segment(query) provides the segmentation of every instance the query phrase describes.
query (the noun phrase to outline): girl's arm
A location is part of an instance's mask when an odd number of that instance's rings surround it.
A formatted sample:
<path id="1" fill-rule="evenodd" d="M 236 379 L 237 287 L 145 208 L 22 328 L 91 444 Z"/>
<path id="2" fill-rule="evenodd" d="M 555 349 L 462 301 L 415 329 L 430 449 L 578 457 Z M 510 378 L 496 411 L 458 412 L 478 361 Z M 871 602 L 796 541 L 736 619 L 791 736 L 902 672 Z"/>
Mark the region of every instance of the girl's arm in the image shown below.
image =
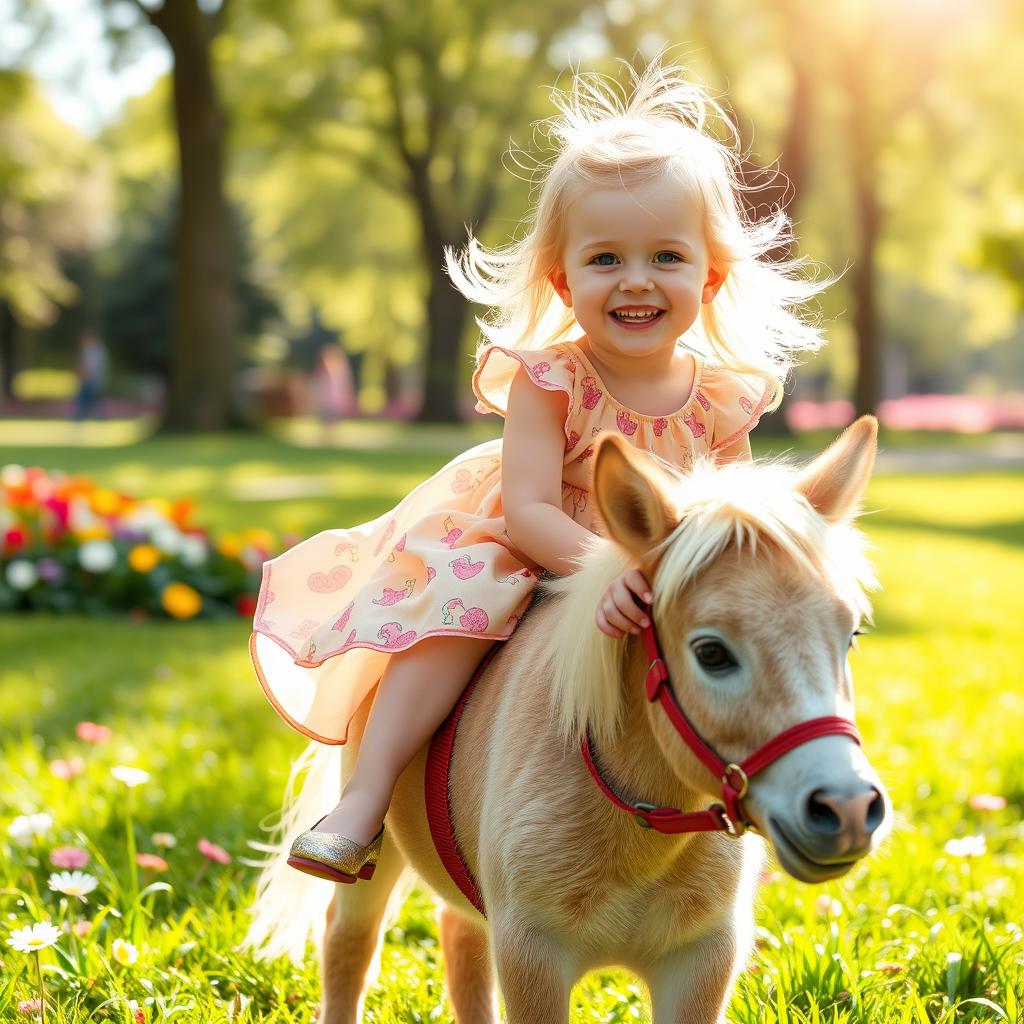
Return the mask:
<path id="1" fill-rule="evenodd" d="M 514 545 L 532 560 L 559 575 L 567 575 L 576 570 L 574 559 L 581 555 L 592 533 L 561 511 L 561 487 L 565 441 L 564 426 L 567 398 L 562 392 L 544 391 L 530 381 L 525 370 L 521 367 L 511 385 L 507 407 L 502 454 L 502 498 L 508 536 Z"/>

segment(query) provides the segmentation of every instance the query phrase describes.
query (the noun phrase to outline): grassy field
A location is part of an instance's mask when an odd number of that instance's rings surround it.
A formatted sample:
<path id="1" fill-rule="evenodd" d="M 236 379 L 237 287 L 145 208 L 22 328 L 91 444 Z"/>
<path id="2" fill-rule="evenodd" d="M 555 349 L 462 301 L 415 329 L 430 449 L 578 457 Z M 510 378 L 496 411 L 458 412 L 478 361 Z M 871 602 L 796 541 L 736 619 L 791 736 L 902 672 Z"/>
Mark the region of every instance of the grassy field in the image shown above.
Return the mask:
<path id="1" fill-rule="evenodd" d="M 234 949 L 244 931 L 255 870 L 244 863 L 258 826 L 278 805 L 289 762 L 303 746 L 265 707 L 247 662 L 245 622 L 183 624 L 38 617 L 0 618 L 0 907 L 6 932 L 43 919 L 69 926 L 56 945 L 41 954 L 50 1021 L 124 1020 L 251 1021 L 307 1021 L 317 998 L 316 964 L 260 963 Z M 1024 558 L 1024 473 L 878 478 L 869 491 L 867 527 L 884 589 L 876 598 L 876 626 L 854 657 L 859 722 L 872 758 L 888 784 L 901 822 L 883 853 L 838 882 L 811 889 L 772 872 L 760 891 L 758 948 L 737 989 L 729 1020 L 746 1024 L 902 1024 L 1024 1020 L 1024 874 L 1021 856 L 1024 797 L 1024 688 L 1021 683 Z M 0 462 L 19 461 L 89 474 L 102 483 L 141 495 L 195 496 L 203 524 L 230 530 L 251 525 L 308 532 L 375 516 L 466 441 L 449 434 L 398 434 L 373 451 L 300 449 L 259 437 L 153 440 L 125 448 L 1 448 Z M 380 983 L 369 999 L 367 1020 L 380 1024 L 453 1019 L 443 999 L 441 966 L 430 898 L 416 891 L 388 935 Z M 591 975 L 573 992 L 572 1022 L 648 1020 L 645 994 L 631 975 L 612 970 Z M 35 959 L 0 943 L 0 1020 L 19 1020 L 17 1005 L 36 992 Z M 85 847 L 98 887 L 83 901 L 48 889 L 53 848 Z M 23 845 L 8 830 L 17 815 L 50 813 L 53 824 Z M 92 745 L 75 736 L 80 721 L 102 722 L 113 730 L 108 742 Z M 132 789 L 110 775 L 113 765 L 139 765 L 151 778 Z M 48 763 L 82 757 L 85 771 L 70 780 L 55 776 Z M 158 854 L 169 863 L 166 872 L 134 867 L 136 851 Z M 205 838 L 231 853 L 230 864 L 207 860 L 196 847 Z M 1006 798 L 1002 810 L 977 809 L 980 793 Z M 952 840 L 980 836 L 970 857 Z M 171 848 L 153 843 L 158 832 L 177 838 Z"/>

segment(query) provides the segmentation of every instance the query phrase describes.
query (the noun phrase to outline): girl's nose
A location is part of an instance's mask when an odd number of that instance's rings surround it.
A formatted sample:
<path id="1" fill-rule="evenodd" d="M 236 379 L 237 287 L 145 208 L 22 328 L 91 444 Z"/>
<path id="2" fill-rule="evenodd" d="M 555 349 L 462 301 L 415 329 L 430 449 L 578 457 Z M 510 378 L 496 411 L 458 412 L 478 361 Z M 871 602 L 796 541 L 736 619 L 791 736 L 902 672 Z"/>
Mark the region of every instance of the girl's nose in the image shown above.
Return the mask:
<path id="1" fill-rule="evenodd" d="M 630 268 L 625 268 L 619 283 L 619 290 L 625 292 L 644 292 L 653 290 L 653 283 L 645 267 L 641 268 Z"/>

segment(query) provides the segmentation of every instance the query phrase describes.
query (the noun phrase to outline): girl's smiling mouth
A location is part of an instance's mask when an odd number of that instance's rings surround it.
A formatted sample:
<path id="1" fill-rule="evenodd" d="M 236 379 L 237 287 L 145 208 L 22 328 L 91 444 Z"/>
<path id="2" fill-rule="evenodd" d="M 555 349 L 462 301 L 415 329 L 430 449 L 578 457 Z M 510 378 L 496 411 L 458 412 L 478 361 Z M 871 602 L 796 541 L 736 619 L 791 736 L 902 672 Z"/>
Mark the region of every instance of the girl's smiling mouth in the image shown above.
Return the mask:
<path id="1" fill-rule="evenodd" d="M 638 307 L 627 306 L 618 308 L 609 312 L 609 316 L 618 324 L 630 329 L 641 329 L 649 326 L 661 319 L 664 315 L 665 311 L 659 308 L 650 306 Z"/>

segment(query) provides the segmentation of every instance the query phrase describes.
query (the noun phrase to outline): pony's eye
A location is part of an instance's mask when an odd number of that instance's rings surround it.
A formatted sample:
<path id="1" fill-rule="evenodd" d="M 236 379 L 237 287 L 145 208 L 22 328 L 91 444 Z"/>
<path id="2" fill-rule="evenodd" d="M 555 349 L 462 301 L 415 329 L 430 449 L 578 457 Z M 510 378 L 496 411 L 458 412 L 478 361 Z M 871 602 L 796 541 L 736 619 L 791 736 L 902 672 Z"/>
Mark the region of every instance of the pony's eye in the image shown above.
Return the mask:
<path id="1" fill-rule="evenodd" d="M 692 645 L 693 652 L 702 668 L 711 673 L 725 673 L 738 665 L 726 646 L 722 642 L 715 640 L 701 640 Z"/>

